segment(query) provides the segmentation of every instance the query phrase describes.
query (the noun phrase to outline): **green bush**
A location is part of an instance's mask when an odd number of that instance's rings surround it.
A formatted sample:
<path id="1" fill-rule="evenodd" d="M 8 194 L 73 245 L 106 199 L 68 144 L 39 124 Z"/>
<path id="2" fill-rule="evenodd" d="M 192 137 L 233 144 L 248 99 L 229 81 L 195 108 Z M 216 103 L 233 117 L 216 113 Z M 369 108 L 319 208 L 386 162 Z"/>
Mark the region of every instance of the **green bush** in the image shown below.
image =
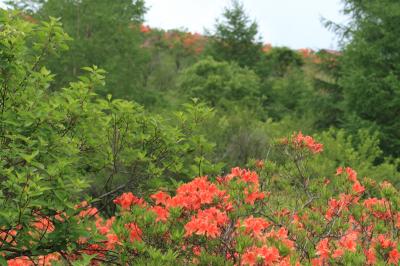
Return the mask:
<path id="1" fill-rule="evenodd" d="M 257 107 L 260 85 L 260 81 L 258 77 L 253 71 L 246 68 L 240 68 L 236 63 L 218 62 L 209 57 L 199 61 L 190 67 L 184 70 L 180 77 L 179 86 L 181 91 L 190 97 L 195 97 L 203 100 L 213 106 L 217 106 L 226 109 L 232 108 L 232 105 L 239 104 Z"/>

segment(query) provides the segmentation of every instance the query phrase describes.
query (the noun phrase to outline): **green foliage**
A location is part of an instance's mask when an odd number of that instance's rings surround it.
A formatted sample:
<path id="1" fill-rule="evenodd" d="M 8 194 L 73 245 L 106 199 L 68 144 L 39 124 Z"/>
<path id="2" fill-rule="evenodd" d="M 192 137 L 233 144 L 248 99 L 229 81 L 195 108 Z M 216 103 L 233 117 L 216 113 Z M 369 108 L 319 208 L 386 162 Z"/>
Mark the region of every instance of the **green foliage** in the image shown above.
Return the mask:
<path id="1" fill-rule="evenodd" d="M 323 50 L 317 53 L 319 63 L 308 67 L 313 76 L 313 91 L 309 99 L 305 104 L 309 106 L 312 113 L 315 129 L 326 129 L 333 126 L 338 127 L 342 125 L 344 115 L 343 108 L 344 110 L 343 97 L 343 91 L 338 81 L 340 75 L 339 55 L 337 54 L 332 54 Z"/>
<path id="2" fill-rule="evenodd" d="M 287 73 L 285 76 L 268 80 L 263 85 L 263 91 L 267 97 L 263 104 L 271 118 L 280 120 L 289 113 L 294 117 L 304 115 L 312 109 L 307 104 L 308 102 L 313 101 L 312 95 L 313 89 L 312 84 L 308 77 L 304 75 L 303 71 L 299 70 L 295 70 Z"/>
<path id="3" fill-rule="evenodd" d="M 386 160 L 379 164 L 377 164 L 383 153 L 379 146 L 379 139 L 377 134 L 372 134 L 367 130 L 359 130 L 356 135 L 347 134 L 345 130 L 337 130 L 331 129 L 322 133 L 316 137 L 324 144 L 324 156 L 315 158 L 311 164 L 311 168 L 319 175 L 324 175 L 328 176 L 332 171 L 334 169 L 340 166 L 348 166 L 357 167 L 359 173 L 362 177 L 366 176 L 377 181 L 382 181 L 386 180 L 391 182 L 394 184 L 399 185 L 398 181 L 400 176 L 397 170 L 399 166 L 399 160 L 392 161 Z"/>
<path id="4" fill-rule="evenodd" d="M 124 189 L 131 189 L 143 194 L 145 189 L 166 184 L 170 181 L 159 177 L 168 177 L 178 180 L 187 179 L 195 175 L 219 172 L 222 165 L 211 162 L 214 146 L 201 132 L 200 126 L 213 116 L 213 111 L 200 103 L 186 104 L 182 112 L 173 118 L 147 114 L 141 106 L 133 102 L 113 98 L 109 94 L 105 100 L 94 92 L 105 85 L 104 71 L 94 66 L 82 68 L 87 74 L 63 88 L 51 91 L 54 75 L 42 65 L 48 55 L 59 50 L 65 49 L 69 36 L 62 31 L 60 21 L 55 19 L 38 24 L 31 24 L 22 19 L 20 13 L 0 11 L 0 74 L 0 117 L 0 159 L 1 163 L 0 178 L 0 230 L 10 231 L 9 228 L 20 228 L 15 239 L 21 247 L 35 245 L 28 255 L 39 255 L 43 252 L 65 250 L 71 242 L 76 243 L 78 237 L 87 235 L 85 224 L 76 222 L 76 210 L 73 203 L 85 198 L 98 197 L 95 201 L 105 212 L 112 213 L 112 207 L 109 203 L 115 193 Z M 28 234 L 33 224 L 42 222 L 42 217 L 54 217 L 51 221 L 54 227 L 48 237 L 37 238 L 40 230 Z M 58 215 L 64 222 L 54 219 Z M 12 246 L 12 241 L 5 246 Z"/>
<path id="5" fill-rule="evenodd" d="M 210 131 L 208 135 L 215 139 L 217 144 L 216 153 L 220 155 L 221 160 L 226 163 L 229 167 L 240 166 L 245 166 L 253 159 L 259 159 L 267 157 L 269 151 L 269 147 L 272 142 L 271 136 L 265 131 L 266 123 L 253 118 L 259 115 L 256 110 L 247 109 L 240 107 L 236 107 L 231 110 L 231 113 L 225 113 L 218 122 L 217 126 L 219 130 Z"/>
<path id="6" fill-rule="evenodd" d="M 165 108 L 180 105 L 182 96 L 176 95 L 176 83 L 180 72 L 191 65 L 198 60 L 204 47 L 206 38 L 197 33 L 193 34 L 182 30 L 170 30 L 166 31 L 153 28 L 147 32 L 143 33 L 144 41 L 142 45 L 142 52 L 149 55 L 149 60 L 140 65 L 143 71 L 143 90 L 145 90 L 146 100 L 144 101 L 145 105 L 153 111 L 165 110 Z"/>
<path id="7" fill-rule="evenodd" d="M 54 0 L 47 1 L 30 1 L 24 5 L 18 2 L 20 7 L 27 7 L 36 6 L 36 10 L 32 15 L 35 20 L 46 20 L 49 16 L 61 18 L 65 31 L 74 39 L 69 44 L 70 48 L 68 52 L 63 53 L 61 57 L 49 57 L 45 63 L 51 71 L 56 74 L 53 90 L 66 85 L 75 79 L 75 77 L 82 74 L 81 66 L 98 65 L 107 71 L 107 85 L 100 92 L 104 95 L 111 93 L 117 97 L 125 96 L 143 103 L 152 102 L 151 97 L 143 88 L 146 76 L 146 68 L 142 67 L 150 60 L 150 54 L 140 48 L 143 42 L 140 31 L 140 27 L 146 10 L 143 0 L 133 0 L 111 1 L 103 0 L 99 1 L 89 0 L 80 1 Z"/>
<path id="8" fill-rule="evenodd" d="M 20 14 L 0 10 L 0 60 L 1 118 L 0 130 L 1 146 L 0 156 L 1 160 L 0 181 L 0 223 L 3 230 L 20 227 L 21 231 L 14 238 L 22 246 L 32 246 L 31 255 L 38 255 L 47 250 L 65 250 L 70 241 L 75 242 L 80 234 L 86 234 L 84 223 L 78 224 L 72 216 L 76 211 L 73 204 L 78 198 L 81 192 L 88 187 L 88 182 L 83 178 L 79 168 L 79 159 L 81 155 L 78 139 L 71 134 L 70 121 L 75 114 L 83 118 L 86 114 L 83 99 L 91 93 L 89 88 L 103 82 L 94 72 L 81 82 L 79 88 L 65 90 L 65 97 L 49 97 L 47 90 L 53 77 L 47 69 L 40 66 L 42 58 L 56 49 L 65 48 L 65 42 L 69 38 L 61 29 L 59 21 L 55 19 L 34 26 L 20 19 Z M 40 221 L 42 216 L 59 214 L 64 219 L 68 219 L 69 226 L 57 226 L 49 237 L 35 238 L 41 231 L 35 230 L 28 234 L 33 223 Z M 72 109 L 73 113 L 68 112 Z"/>
<path id="9" fill-rule="evenodd" d="M 213 164 L 210 158 L 215 157 L 214 149 L 216 144 L 211 142 L 208 140 L 207 127 L 212 123 L 215 112 L 203 103 L 199 103 L 197 99 L 194 99 L 192 104 L 184 104 L 185 112 L 177 112 L 176 115 L 178 119 L 179 127 L 184 134 L 186 143 L 182 144 L 187 147 L 189 156 L 183 157 L 184 162 L 182 170 L 185 171 L 185 166 L 190 161 L 194 162 L 192 164 L 186 173 L 187 176 L 201 176 L 207 173 L 218 173 L 224 165 L 221 160 L 215 160 L 219 163 Z"/>
<path id="10" fill-rule="evenodd" d="M 303 60 L 299 54 L 291 49 L 286 47 L 274 47 L 269 51 L 262 56 L 257 65 L 257 72 L 260 76 L 267 77 L 281 77 L 292 70 L 300 67 L 304 64 Z"/>
<path id="11" fill-rule="evenodd" d="M 258 101 L 256 96 L 259 95 L 260 83 L 258 76 L 253 71 L 246 68 L 240 68 L 236 63 L 218 62 L 209 57 L 199 61 L 192 66 L 188 68 L 181 74 L 180 81 L 180 90 L 190 97 L 196 97 L 207 102 L 212 106 L 218 106 L 224 108 L 230 108 L 233 103 L 257 107 Z"/>
<path id="12" fill-rule="evenodd" d="M 398 40 L 400 30 L 397 26 L 400 21 L 400 4 L 396 1 L 362 1 L 346 0 L 344 11 L 351 19 L 349 26 L 344 29 L 343 36 L 348 43 L 345 47 L 343 55 L 341 59 L 342 67 L 340 83 L 343 87 L 346 111 L 349 116 L 347 127 L 354 127 L 353 115 L 366 122 L 367 126 L 375 126 L 381 134 L 381 147 L 385 152 L 398 157 L 400 149 L 400 124 L 397 118 L 400 108 L 400 93 L 399 86 L 400 56 L 398 52 L 400 46 Z"/>

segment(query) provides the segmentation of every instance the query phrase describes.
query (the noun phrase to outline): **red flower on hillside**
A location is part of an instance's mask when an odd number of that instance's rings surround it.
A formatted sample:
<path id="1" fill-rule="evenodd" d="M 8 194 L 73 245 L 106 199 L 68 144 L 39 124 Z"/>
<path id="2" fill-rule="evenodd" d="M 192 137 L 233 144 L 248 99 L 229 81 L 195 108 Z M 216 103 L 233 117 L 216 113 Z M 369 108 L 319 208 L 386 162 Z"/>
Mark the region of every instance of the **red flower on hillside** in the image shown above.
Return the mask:
<path id="1" fill-rule="evenodd" d="M 328 259 L 330 254 L 329 243 L 329 239 L 327 238 L 325 238 L 319 242 L 316 247 L 316 254 L 320 256 L 320 257 L 324 259 Z"/>
<path id="2" fill-rule="evenodd" d="M 140 24 L 140 31 L 143 33 L 147 33 L 151 32 L 151 28 L 148 26 L 142 24 L 141 26 Z"/>
<path id="3" fill-rule="evenodd" d="M 243 254 L 242 263 L 244 265 L 248 265 L 250 266 L 257 265 L 258 260 L 261 259 L 263 264 L 261 265 L 275 265 L 279 261 L 281 257 L 277 248 L 273 247 L 270 247 L 264 246 L 260 248 L 256 247 L 251 248 Z"/>
<path id="4" fill-rule="evenodd" d="M 261 236 L 265 229 L 272 225 L 272 224 L 263 218 L 255 218 L 251 216 L 241 221 L 243 222 L 238 222 L 237 227 L 243 227 L 246 234 L 249 234 L 259 238 Z"/>
<path id="5" fill-rule="evenodd" d="M 130 241 L 133 242 L 138 241 L 142 241 L 142 231 L 136 224 L 132 222 L 133 223 L 125 224 L 125 228 L 129 230 Z"/>
<path id="6" fill-rule="evenodd" d="M 227 214 L 213 207 L 205 210 L 199 210 L 196 216 L 192 216 L 191 220 L 185 225 L 186 232 L 185 236 L 190 236 L 194 234 L 200 235 L 204 235 L 213 238 L 215 238 L 219 236 L 221 232 L 220 227 L 226 224 L 229 220 Z"/>
<path id="7" fill-rule="evenodd" d="M 364 192 L 365 190 L 364 186 L 361 185 L 359 181 L 356 181 L 352 187 L 353 191 L 358 194 L 360 194 Z"/>
<path id="8" fill-rule="evenodd" d="M 143 199 L 138 198 L 135 196 L 130 192 L 126 193 L 124 193 L 120 196 L 113 200 L 115 201 L 112 201 L 116 204 L 121 206 L 123 210 L 124 209 L 130 209 L 130 208 L 132 205 L 136 205 L 145 206 L 146 204 Z"/>
<path id="9" fill-rule="evenodd" d="M 150 196 L 155 202 L 158 206 L 158 204 L 162 204 L 162 205 L 166 206 L 168 201 L 171 199 L 170 195 L 167 194 L 167 193 L 160 191 L 154 194 Z"/>
<path id="10" fill-rule="evenodd" d="M 305 147 L 313 153 L 321 153 L 323 150 L 323 144 L 317 142 L 310 136 L 304 136 L 301 131 L 298 133 L 293 135 L 293 138 L 292 138 L 294 146 L 297 148 L 301 148 Z"/>

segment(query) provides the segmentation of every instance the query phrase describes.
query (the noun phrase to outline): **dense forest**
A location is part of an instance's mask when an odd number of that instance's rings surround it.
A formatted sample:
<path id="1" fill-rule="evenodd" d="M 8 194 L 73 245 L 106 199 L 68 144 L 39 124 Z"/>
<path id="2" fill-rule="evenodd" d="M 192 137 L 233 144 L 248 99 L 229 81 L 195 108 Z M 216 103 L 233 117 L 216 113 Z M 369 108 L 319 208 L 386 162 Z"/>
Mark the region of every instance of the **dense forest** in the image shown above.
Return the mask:
<path id="1" fill-rule="evenodd" d="M 144 0 L 16 0 L 7 2 L 7 8 L 0 11 L 0 265 L 15 265 L 400 265 L 400 52 L 400 2 L 389 0 L 343 0 L 343 12 L 349 19 L 346 25 L 327 20 L 324 25 L 340 37 L 340 50 L 297 50 L 265 44 L 259 35 L 258 25 L 246 12 L 244 2 L 233 0 L 216 21 L 214 27 L 203 33 L 192 33 L 182 29 L 162 30 L 146 24 L 144 18 L 148 8 Z"/>

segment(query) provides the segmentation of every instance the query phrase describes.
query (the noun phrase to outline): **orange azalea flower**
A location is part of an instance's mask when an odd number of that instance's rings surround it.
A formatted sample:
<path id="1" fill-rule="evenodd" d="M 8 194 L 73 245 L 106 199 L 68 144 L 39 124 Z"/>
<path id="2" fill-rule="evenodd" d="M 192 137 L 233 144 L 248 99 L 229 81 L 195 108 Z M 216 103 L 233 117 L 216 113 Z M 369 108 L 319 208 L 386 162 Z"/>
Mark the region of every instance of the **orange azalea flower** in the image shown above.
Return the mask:
<path id="1" fill-rule="evenodd" d="M 120 243 L 118 236 L 115 234 L 108 234 L 106 235 L 107 239 L 106 246 L 105 245 L 106 249 L 110 250 L 114 250 L 116 245 L 119 245 Z"/>
<path id="2" fill-rule="evenodd" d="M 346 167 L 346 172 L 348 176 L 348 179 L 353 182 L 356 182 L 357 180 L 357 172 L 355 171 L 351 168 L 350 167 Z"/>
<path id="3" fill-rule="evenodd" d="M 265 194 L 262 192 L 258 192 L 256 191 L 249 194 L 246 193 L 247 191 L 244 193 L 246 194 L 245 203 L 247 203 L 251 205 L 255 205 L 254 204 L 256 200 L 261 200 L 265 198 Z"/>
<path id="4" fill-rule="evenodd" d="M 256 265 L 257 261 L 257 259 L 258 255 L 253 251 L 248 251 L 244 253 L 242 257 L 242 265 L 245 265 L 252 266 Z"/>
<path id="5" fill-rule="evenodd" d="M 248 183 L 252 183 L 258 185 L 259 181 L 259 178 L 257 173 L 253 171 L 249 171 L 243 170 L 242 172 L 241 179 L 246 182 Z"/>
<path id="6" fill-rule="evenodd" d="M 150 196 L 154 201 L 155 199 L 156 205 L 161 204 L 165 206 L 170 199 L 171 197 L 167 193 L 160 191 Z"/>
<path id="7" fill-rule="evenodd" d="M 332 256 L 333 258 L 338 259 L 336 258 L 341 258 L 344 254 L 344 250 L 339 248 L 335 250 Z"/>
<path id="8" fill-rule="evenodd" d="M 388 263 L 393 263 L 394 265 L 398 265 L 400 259 L 400 255 L 399 251 L 395 248 L 389 252 L 389 258 Z"/>
<path id="9" fill-rule="evenodd" d="M 338 167 L 336 171 L 336 175 L 339 175 L 343 173 L 343 167 Z"/>
<path id="10" fill-rule="evenodd" d="M 364 252 L 367 260 L 367 264 L 370 265 L 374 265 L 376 262 L 376 254 L 374 249 L 372 248 L 369 249 Z"/>
<path id="11" fill-rule="evenodd" d="M 276 265 L 280 258 L 279 250 L 274 247 L 268 247 L 264 246 L 260 248 L 257 247 L 253 247 L 248 250 L 243 254 L 242 261 L 242 265 L 257 265 L 257 264 L 260 258 L 263 262 L 262 266 L 263 265 Z"/>
<path id="12" fill-rule="evenodd" d="M 264 161 L 262 160 L 257 160 L 255 164 L 257 168 L 262 169 L 264 168 Z"/>
<path id="13" fill-rule="evenodd" d="M 364 192 L 365 190 L 364 186 L 361 185 L 359 181 L 356 181 L 352 187 L 353 191 L 356 193 L 360 194 Z"/>
<path id="14" fill-rule="evenodd" d="M 317 252 L 315 253 L 318 255 L 322 258 L 326 259 L 329 258 L 330 253 L 329 244 L 329 239 L 327 238 L 325 238 L 319 242 L 316 247 Z"/>
<path id="15" fill-rule="evenodd" d="M 100 234 L 104 235 L 108 234 L 111 229 L 111 227 L 114 221 L 115 221 L 115 217 L 111 217 L 109 220 L 108 218 L 104 224 L 102 218 L 98 218 L 95 223 L 97 229 Z"/>
<path id="16" fill-rule="evenodd" d="M 14 238 L 17 234 L 17 231 L 15 230 L 8 230 L 6 231 L 0 231 L 0 248 L 3 244 L 3 242 L 11 244 L 16 244 L 11 242 L 15 241 Z"/>
<path id="17" fill-rule="evenodd" d="M 219 237 L 220 233 L 220 228 L 218 227 L 225 225 L 229 220 L 227 214 L 213 207 L 205 210 L 199 210 L 196 216 L 192 216 L 191 220 L 185 225 L 186 234 L 185 235 L 186 237 L 190 236 L 194 234 L 203 235 L 213 238 Z"/>
<path id="18" fill-rule="evenodd" d="M 250 234 L 258 238 L 262 236 L 261 235 L 265 229 L 269 227 L 272 224 L 266 220 L 262 218 L 255 218 L 252 216 L 249 217 L 245 219 L 244 219 L 242 223 L 238 223 L 237 227 L 238 226 L 241 226 L 245 228 L 245 232 L 246 234 Z"/>
<path id="19" fill-rule="evenodd" d="M 293 143 L 296 148 L 301 148 L 305 147 L 313 153 L 319 153 L 323 151 L 323 144 L 317 142 L 310 136 L 304 136 L 301 132 L 293 134 Z"/>
<path id="20" fill-rule="evenodd" d="M 358 237 L 358 233 L 354 231 L 352 231 L 350 232 L 341 238 L 339 242 L 340 246 L 347 250 L 351 252 L 356 252 L 357 245 L 356 241 Z"/>
<path id="21" fill-rule="evenodd" d="M 311 260 L 311 265 L 314 266 L 324 266 L 324 259 L 322 258 L 315 258 Z"/>
<path id="22" fill-rule="evenodd" d="M 273 247 L 267 247 L 265 246 L 258 249 L 257 248 L 257 252 L 262 258 L 263 256 L 265 265 L 274 265 L 280 258 L 279 250 L 277 248 Z"/>
<path id="23" fill-rule="evenodd" d="M 32 266 L 34 265 L 32 261 L 27 257 L 20 257 L 18 258 L 12 259 L 7 261 L 7 265 L 10 266 Z"/>
<path id="24" fill-rule="evenodd" d="M 159 221 L 167 221 L 169 214 L 168 210 L 160 206 L 155 206 L 149 209 L 157 215 L 156 222 Z"/>
<path id="25" fill-rule="evenodd" d="M 130 241 L 133 242 L 138 241 L 142 241 L 142 231 L 136 224 L 132 222 L 133 223 L 125 224 L 125 228 L 127 228 L 129 230 L 130 234 Z"/>
<path id="26" fill-rule="evenodd" d="M 55 228 L 53 223 L 52 223 L 48 217 L 40 217 L 34 222 L 33 227 L 41 231 L 50 233 L 53 232 Z"/>
<path id="27" fill-rule="evenodd" d="M 137 205 L 144 206 L 146 205 L 143 199 L 138 198 L 135 196 L 130 192 L 126 193 L 124 193 L 115 199 L 114 200 L 113 202 L 116 204 L 121 206 L 123 210 L 124 209 L 131 209 L 129 208 L 133 205 Z"/>
<path id="28" fill-rule="evenodd" d="M 376 238 L 376 239 L 378 243 L 379 243 L 381 247 L 385 249 L 390 248 L 394 248 L 396 247 L 396 243 L 387 238 L 385 235 L 381 234 Z"/>
<path id="29" fill-rule="evenodd" d="M 151 30 L 150 27 L 142 24 L 140 27 L 140 31 L 143 33 L 147 33 L 152 31 Z"/>
<path id="30" fill-rule="evenodd" d="M 200 256 L 201 254 L 201 247 L 199 246 L 194 246 L 192 249 L 193 254 L 197 256 Z"/>
<path id="31" fill-rule="evenodd" d="M 181 186 L 177 189 L 177 193 L 174 197 L 167 201 L 167 207 L 182 207 L 189 210 L 197 210 L 202 206 L 207 204 L 211 204 L 216 198 L 220 199 L 225 196 L 226 192 L 218 189 L 216 185 L 208 181 L 206 177 L 198 177 L 191 182 Z"/>
<path id="32" fill-rule="evenodd" d="M 52 262 L 59 261 L 61 256 L 61 255 L 57 253 L 54 253 L 43 256 L 40 256 L 38 261 L 38 265 L 49 266 L 54 265 L 54 263 Z"/>
<path id="33" fill-rule="evenodd" d="M 77 215 L 82 218 L 87 217 L 98 217 L 98 211 L 99 213 L 98 209 L 93 207 L 92 209 L 91 207 L 85 210 L 83 210 Z"/>

